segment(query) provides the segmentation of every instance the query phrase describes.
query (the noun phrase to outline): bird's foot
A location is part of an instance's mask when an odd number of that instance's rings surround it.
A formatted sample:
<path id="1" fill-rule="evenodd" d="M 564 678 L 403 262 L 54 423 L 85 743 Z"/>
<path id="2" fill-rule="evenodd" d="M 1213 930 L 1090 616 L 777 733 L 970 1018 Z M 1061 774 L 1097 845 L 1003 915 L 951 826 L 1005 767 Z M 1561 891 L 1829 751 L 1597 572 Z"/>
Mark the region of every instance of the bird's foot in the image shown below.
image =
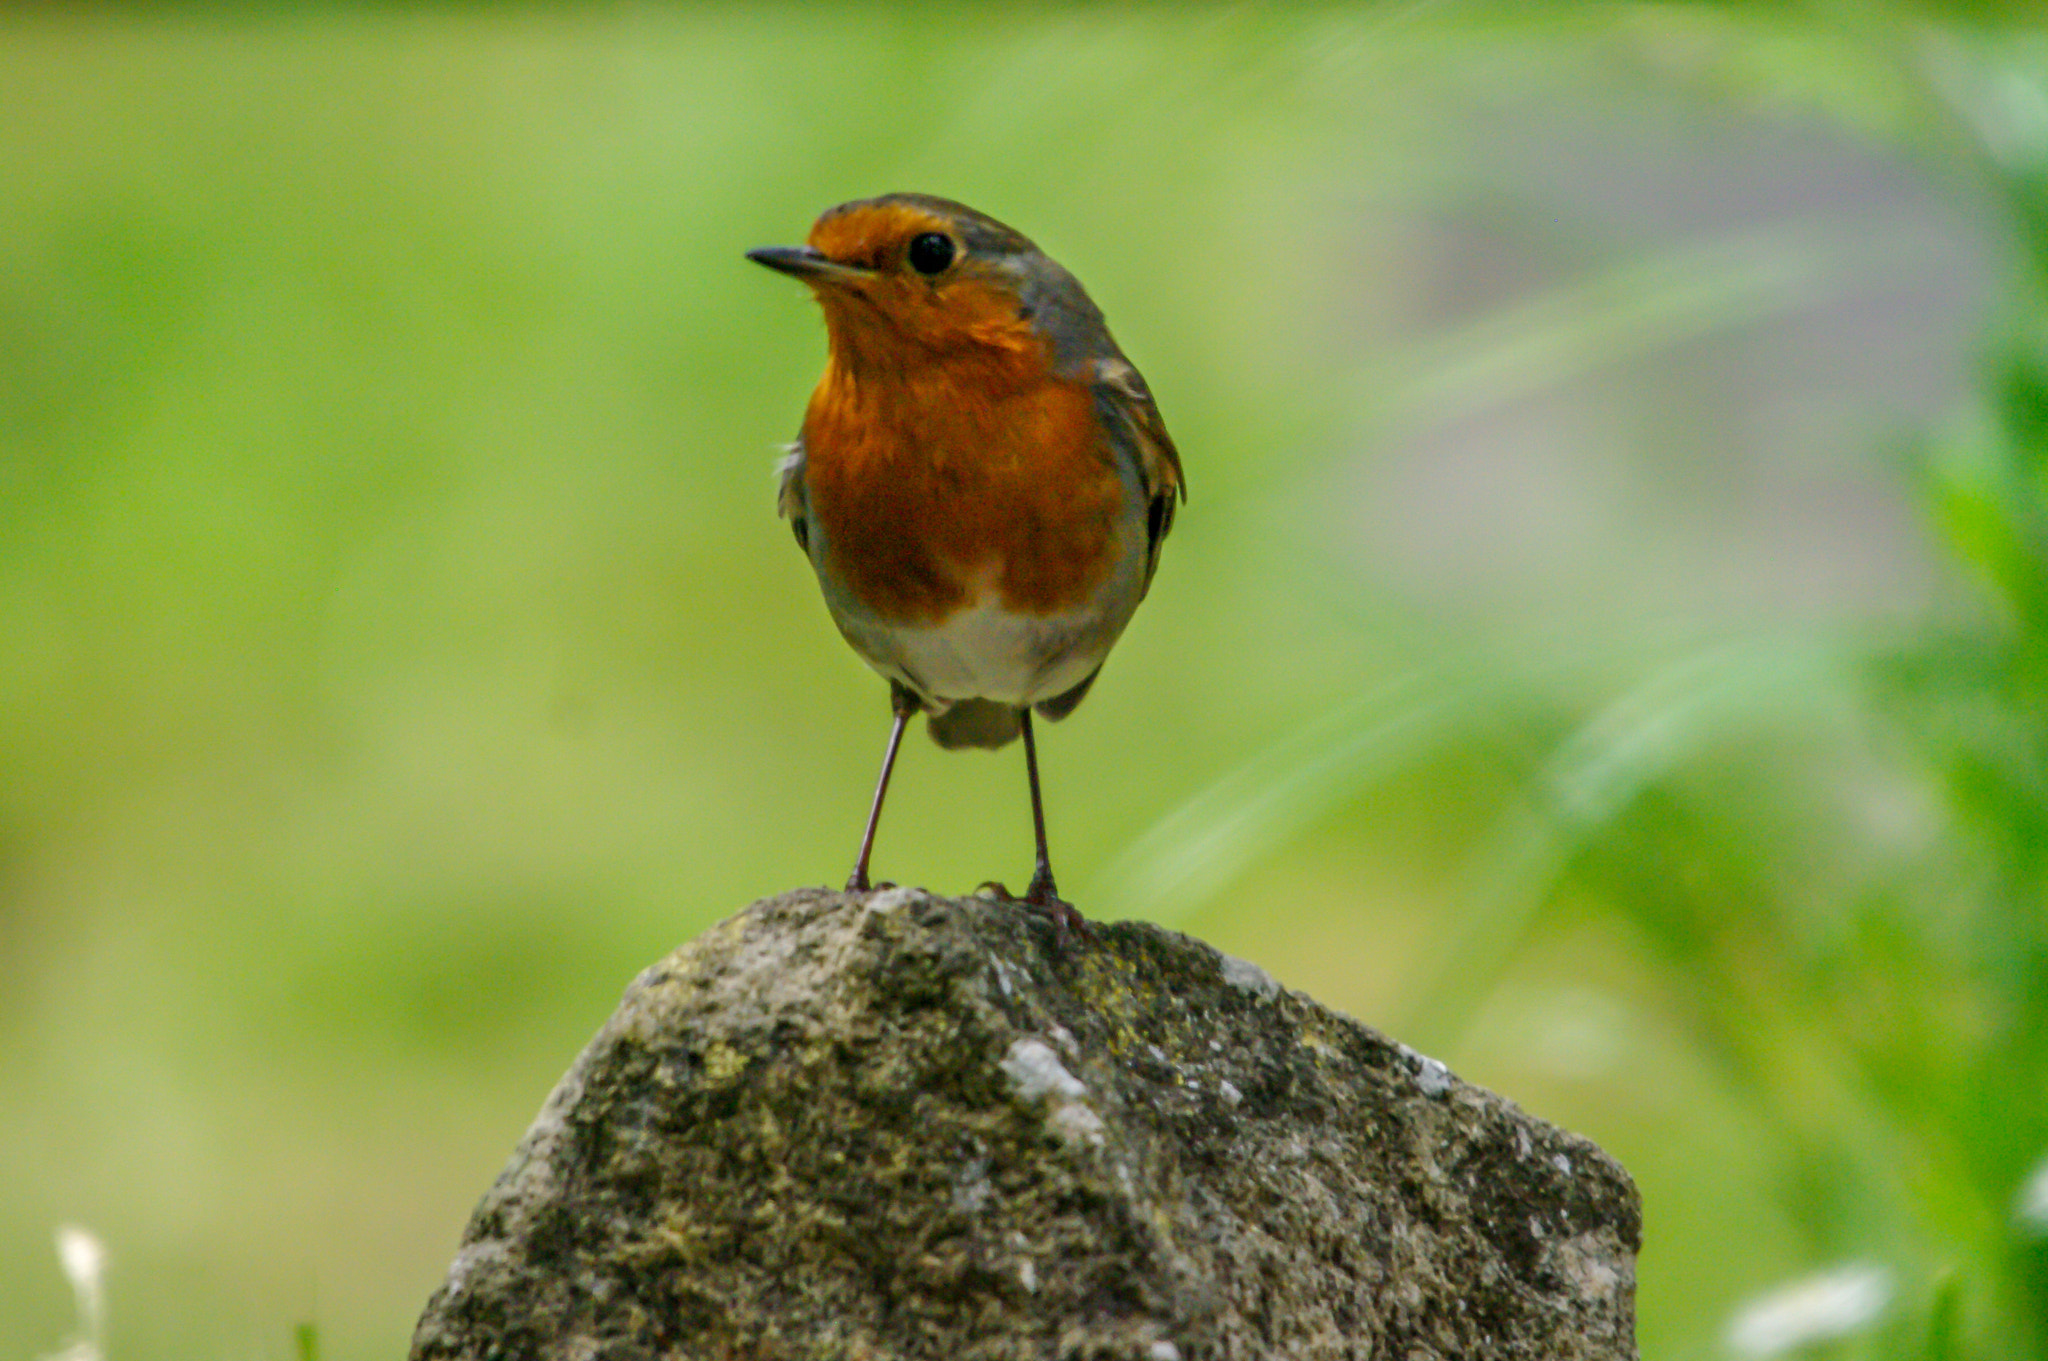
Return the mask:
<path id="1" fill-rule="evenodd" d="M 1063 950 L 1072 938 L 1092 940 L 1094 935 L 1090 924 L 1075 906 L 1058 895 L 1049 875 L 1035 875 L 1023 896 L 1015 895 L 1000 881 L 985 881 L 977 890 L 989 892 L 1000 901 L 1021 904 L 1038 909 L 1052 920 L 1057 945 Z"/>
<path id="2" fill-rule="evenodd" d="M 844 892 L 848 894 L 861 894 L 898 887 L 893 881 L 870 881 L 864 871 L 857 871 L 848 879 Z"/>

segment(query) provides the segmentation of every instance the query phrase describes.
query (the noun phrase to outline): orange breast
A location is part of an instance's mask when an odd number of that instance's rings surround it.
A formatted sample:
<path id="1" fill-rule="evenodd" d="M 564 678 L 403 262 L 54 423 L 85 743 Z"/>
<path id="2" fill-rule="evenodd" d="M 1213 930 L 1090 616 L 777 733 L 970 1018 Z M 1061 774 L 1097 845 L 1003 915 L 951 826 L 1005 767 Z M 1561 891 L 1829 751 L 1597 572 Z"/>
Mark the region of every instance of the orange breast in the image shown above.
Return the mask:
<path id="1" fill-rule="evenodd" d="M 1082 605 L 1110 574 L 1123 486 L 1097 426 L 1092 395 L 1086 386 L 959 355 L 859 373 L 833 362 L 813 396 L 804 427 L 809 512 L 824 534 L 828 565 L 869 608 L 886 620 L 911 625 L 937 624 L 992 584 L 1007 609 L 1040 616 Z"/>

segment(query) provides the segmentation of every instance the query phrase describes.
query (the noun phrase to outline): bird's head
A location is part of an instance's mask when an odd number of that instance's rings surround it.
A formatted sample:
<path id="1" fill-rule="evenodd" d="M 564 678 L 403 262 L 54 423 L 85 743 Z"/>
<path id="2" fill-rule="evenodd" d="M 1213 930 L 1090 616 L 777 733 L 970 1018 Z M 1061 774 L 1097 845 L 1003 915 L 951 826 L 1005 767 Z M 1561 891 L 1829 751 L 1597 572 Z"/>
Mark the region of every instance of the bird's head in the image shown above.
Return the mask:
<path id="1" fill-rule="evenodd" d="M 951 200 L 916 194 L 893 194 L 839 205 L 820 216 L 802 247 L 765 247 L 748 252 L 749 259 L 808 282 L 824 310 L 834 360 L 857 370 L 937 362 L 953 357 L 989 362 L 999 358 L 1060 368 L 1095 355 L 1108 338 L 1100 315 L 1074 278 L 1016 230 Z"/>

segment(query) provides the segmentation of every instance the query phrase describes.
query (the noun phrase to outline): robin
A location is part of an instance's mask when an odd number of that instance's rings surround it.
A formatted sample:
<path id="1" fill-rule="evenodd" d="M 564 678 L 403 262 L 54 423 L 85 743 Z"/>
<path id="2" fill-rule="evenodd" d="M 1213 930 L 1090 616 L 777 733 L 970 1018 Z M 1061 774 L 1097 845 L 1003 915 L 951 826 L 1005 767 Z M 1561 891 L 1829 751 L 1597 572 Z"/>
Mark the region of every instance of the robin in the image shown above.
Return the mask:
<path id="1" fill-rule="evenodd" d="M 1036 869 L 1022 900 L 1049 913 L 1061 936 L 1086 927 L 1077 909 L 1059 897 L 1049 859 L 1032 716 L 1061 720 L 1078 706 L 1149 586 L 1184 487 L 1178 455 L 1144 380 L 1119 349 L 1082 284 L 1017 231 L 955 201 L 904 192 L 834 206 L 816 221 L 804 246 L 757 248 L 747 258 L 807 282 L 825 313 L 828 362 L 782 472 L 778 504 L 817 574 L 830 613 L 849 644 L 890 683 L 893 723 L 848 892 L 866 892 L 876 827 L 907 719 L 921 711 L 941 748 L 1000 748 L 1022 735 L 1036 840 Z"/>

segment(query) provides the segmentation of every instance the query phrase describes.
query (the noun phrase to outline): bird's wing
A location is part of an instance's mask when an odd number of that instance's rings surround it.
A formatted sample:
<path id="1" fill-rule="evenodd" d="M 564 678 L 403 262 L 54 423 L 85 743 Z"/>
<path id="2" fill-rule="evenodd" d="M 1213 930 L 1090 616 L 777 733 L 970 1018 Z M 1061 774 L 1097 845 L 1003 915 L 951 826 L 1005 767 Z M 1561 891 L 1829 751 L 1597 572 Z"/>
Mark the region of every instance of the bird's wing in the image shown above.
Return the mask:
<path id="1" fill-rule="evenodd" d="M 806 459 L 803 440 L 800 436 L 787 447 L 787 451 L 780 463 L 780 479 L 777 505 L 779 514 L 789 520 L 796 540 L 808 556 L 809 549 L 808 502 L 804 475 Z"/>
<path id="2" fill-rule="evenodd" d="M 1146 576 L 1147 585 L 1156 568 L 1162 543 L 1171 528 L 1177 503 L 1186 498 L 1186 487 L 1179 456 L 1144 379 L 1130 363 L 1118 356 L 1097 360 L 1094 373 L 1094 392 L 1112 443 L 1119 455 L 1133 459 L 1147 503 L 1148 553 Z"/>

